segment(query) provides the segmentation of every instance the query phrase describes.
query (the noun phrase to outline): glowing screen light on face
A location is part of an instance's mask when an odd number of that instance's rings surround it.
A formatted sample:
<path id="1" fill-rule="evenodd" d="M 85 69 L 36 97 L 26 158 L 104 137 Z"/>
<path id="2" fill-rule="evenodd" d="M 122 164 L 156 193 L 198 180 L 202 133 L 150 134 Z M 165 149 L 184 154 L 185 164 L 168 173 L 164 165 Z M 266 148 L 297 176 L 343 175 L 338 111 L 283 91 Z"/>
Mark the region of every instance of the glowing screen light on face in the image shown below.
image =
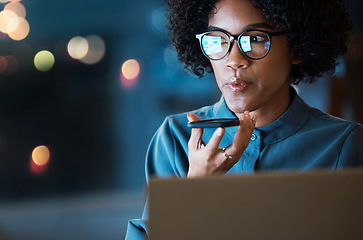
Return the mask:
<path id="1" fill-rule="evenodd" d="M 140 70 L 140 66 L 137 60 L 133 59 L 129 59 L 122 64 L 121 71 L 121 83 L 123 87 L 129 88 L 135 86 L 137 82 L 137 77 L 139 76 Z"/>
<path id="2" fill-rule="evenodd" d="M 217 36 L 204 36 L 203 39 L 203 43 L 202 41 L 203 48 L 206 54 L 208 55 L 222 52 L 221 39 L 221 37 Z"/>
<path id="3" fill-rule="evenodd" d="M 241 36 L 241 45 L 244 52 L 248 52 L 251 51 L 251 47 L 250 36 Z"/>
<path id="4" fill-rule="evenodd" d="M 50 70 L 54 65 L 55 59 L 52 53 L 48 51 L 44 50 L 37 53 L 34 58 L 34 64 L 36 68 L 40 71 L 44 72 Z"/>
<path id="5" fill-rule="evenodd" d="M 270 42 L 268 41 L 266 42 L 265 43 L 265 47 L 264 48 L 265 50 L 269 50 L 270 46 Z"/>

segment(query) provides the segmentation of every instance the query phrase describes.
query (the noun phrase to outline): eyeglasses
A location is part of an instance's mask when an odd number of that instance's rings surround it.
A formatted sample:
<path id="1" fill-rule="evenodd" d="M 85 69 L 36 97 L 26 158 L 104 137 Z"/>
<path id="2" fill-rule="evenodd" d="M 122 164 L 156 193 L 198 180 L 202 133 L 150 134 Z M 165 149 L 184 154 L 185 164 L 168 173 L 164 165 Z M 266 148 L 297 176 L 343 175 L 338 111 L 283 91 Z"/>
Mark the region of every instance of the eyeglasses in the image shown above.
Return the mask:
<path id="1" fill-rule="evenodd" d="M 258 60 L 263 58 L 269 53 L 271 46 L 271 37 L 281 35 L 286 32 L 272 32 L 261 30 L 248 30 L 243 32 L 237 36 L 230 35 L 224 32 L 220 31 L 211 31 L 204 33 L 195 35 L 198 40 L 199 38 L 200 45 L 203 53 L 208 59 L 213 60 L 219 60 L 223 58 L 230 52 L 232 44 L 231 43 L 232 40 L 237 40 L 240 49 L 246 57 L 254 60 Z"/>

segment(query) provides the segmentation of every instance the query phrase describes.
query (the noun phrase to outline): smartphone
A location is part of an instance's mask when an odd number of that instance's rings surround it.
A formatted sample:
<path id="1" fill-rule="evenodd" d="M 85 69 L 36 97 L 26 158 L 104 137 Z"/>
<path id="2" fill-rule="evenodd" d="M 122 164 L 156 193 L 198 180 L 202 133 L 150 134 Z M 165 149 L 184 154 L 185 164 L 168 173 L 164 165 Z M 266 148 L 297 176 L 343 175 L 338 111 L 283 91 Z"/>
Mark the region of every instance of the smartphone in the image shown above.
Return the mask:
<path id="1" fill-rule="evenodd" d="M 212 128 L 225 127 L 238 126 L 240 122 L 240 120 L 238 119 L 231 119 L 227 118 L 229 119 L 212 119 L 196 121 L 192 122 L 188 122 L 188 127 L 193 128 Z"/>

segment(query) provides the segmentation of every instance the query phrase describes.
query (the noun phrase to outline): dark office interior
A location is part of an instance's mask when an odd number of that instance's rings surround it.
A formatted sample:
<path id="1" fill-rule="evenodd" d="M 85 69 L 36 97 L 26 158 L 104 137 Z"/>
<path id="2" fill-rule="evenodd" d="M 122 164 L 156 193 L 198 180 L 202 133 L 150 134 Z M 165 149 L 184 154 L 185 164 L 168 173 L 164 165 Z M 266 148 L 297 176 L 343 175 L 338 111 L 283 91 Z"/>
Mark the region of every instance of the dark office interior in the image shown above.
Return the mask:
<path id="1" fill-rule="evenodd" d="M 145 195 L 144 159 L 148 144 L 154 133 L 167 115 L 190 110 L 213 103 L 221 97 L 213 78 L 209 76 L 202 79 L 193 76 L 184 70 L 171 46 L 165 25 L 165 0 L 141 0 L 129 1 L 117 0 L 95 1 L 25 0 L 20 2 L 26 11 L 24 18 L 29 23 L 29 33 L 20 40 L 0 31 L 0 239 L 122 239 L 125 235 L 127 219 L 141 217 Z M 324 79 L 315 83 L 321 91 L 318 95 L 309 90 L 309 86 L 301 86 L 301 93 L 307 102 L 340 117 L 363 123 L 363 100 L 360 91 L 363 87 L 360 74 L 363 61 L 363 21 L 361 13 L 363 1 L 347 0 L 354 26 L 350 48 L 336 75 L 323 77 Z M 79 49 L 83 40 L 94 36 L 102 42 L 95 50 L 104 52 L 94 61 L 72 55 L 71 40 L 77 37 Z M 42 51 L 50 52 L 55 60 L 48 65 L 36 65 L 35 56 Z M 45 163 L 36 165 L 34 153 L 38 146 L 45 146 L 49 154 Z M 9 2 L 1 0 L 0 7 L 1 12 Z M 137 65 L 127 68 L 130 59 Z M 89 41 L 88 52 L 92 49 Z"/>

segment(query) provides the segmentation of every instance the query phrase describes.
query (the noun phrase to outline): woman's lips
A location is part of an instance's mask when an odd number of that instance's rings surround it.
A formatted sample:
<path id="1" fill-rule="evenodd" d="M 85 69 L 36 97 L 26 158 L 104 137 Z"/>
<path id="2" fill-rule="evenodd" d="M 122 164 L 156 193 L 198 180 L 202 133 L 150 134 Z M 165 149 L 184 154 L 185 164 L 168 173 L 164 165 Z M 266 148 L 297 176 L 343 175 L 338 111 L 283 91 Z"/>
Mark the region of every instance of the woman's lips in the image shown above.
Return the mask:
<path id="1" fill-rule="evenodd" d="M 241 79 L 233 79 L 226 84 L 231 91 L 237 92 L 241 92 L 248 88 L 252 83 L 249 82 Z"/>

